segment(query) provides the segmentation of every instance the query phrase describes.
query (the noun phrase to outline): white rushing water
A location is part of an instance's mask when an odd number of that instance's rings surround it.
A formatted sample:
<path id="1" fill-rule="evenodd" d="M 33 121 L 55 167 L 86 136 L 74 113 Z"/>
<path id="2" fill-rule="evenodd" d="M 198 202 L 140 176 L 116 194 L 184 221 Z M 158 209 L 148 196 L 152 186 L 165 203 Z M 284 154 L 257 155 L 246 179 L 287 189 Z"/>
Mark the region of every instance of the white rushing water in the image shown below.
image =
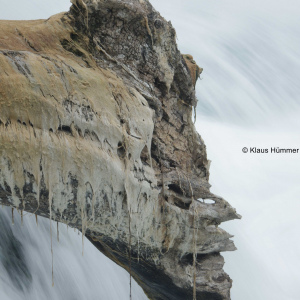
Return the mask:
<path id="1" fill-rule="evenodd" d="M 300 86 L 298 82 L 300 75 L 300 2 L 295 0 L 244 0 L 190 0 L 186 1 L 172 0 L 151 0 L 154 7 L 176 28 L 179 47 L 182 53 L 190 53 L 204 70 L 197 85 L 198 106 L 196 127 L 206 142 L 209 157 L 212 161 L 210 182 L 214 193 L 221 195 L 232 204 L 244 219 L 221 224 L 223 228 L 233 234 L 238 251 L 224 254 L 226 262 L 225 269 L 233 279 L 232 300 L 299 300 L 300 288 L 299 284 L 300 252 L 299 187 L 300 154 L 242 153 L 242 147 L 272 148 L 300 148 Z M 86 245 L 85 258 L 81 257 L 81 238 L 75 233 L 61 233 L 61 243 L 54 246 L 55 287 L 51 289 L 51 261 L 49 231 L 49 222 L 39 224 L 39 229 L 32 229 L 36 222 L 28 217 L 29 223 L 25 220 L 23 229 L 18 224 L 11 228 L 23 246 L 26 266 L 21 263 L 13 267 L 21 270 L 22 278 L 15 278 L 13 282 L 20 282 L 18 289 L 10 280 L 2 260 L 1 270 L 0 299 L 24 299 L 24 295 L 30 295 L 30 299 L 43 299 L 41 295 L 53 299 L 125 299 L 129 293 L 128 274 L 110 262 L 91 246 Z M 9 2 L 1 0 L 0 18 L 17 19 L 46 18 L 69 7 L 68 0 L 17 0 Z M 31 289 L 22 291 L 22 284 L 30 282 L 27 267 L 32 277 Z M 133 299 L 143 299 L 141 290 L 135 286 Z M 1 255 L 3 259 L 3 244 L 1 244 Z M 5 217 L 5 223 L 9 224 L 7 214 Z"/>
<path id="2" fill-rule="evenodd" d="M 129 275 L 125 270 L 118 266 L 103 255 L 86 239 L 84 243 L 84 256 L 82 256 L 82 234 L 63 224 L 59 224 L 59 243 L 57 239 L 57 223 L 52 221 L 52 232 L 54 271 L 54 287 L 52 287 L 52 267 L 50 239 L 50 220 L 38 216 L 38 227 L 36 223 L 35 216 L 24 212 L 24 219 L 23 226 L 21 226 L 21 216 L 14 210 L 14 225 L 12 225 L 11 208 L 1 208 L 0 213 L 0 225 L 1 229 L 0 236 L 0 300 L 7 300 L 81 300 L 97 299 L 102 300 L 116 300 L 129 299 Z M 133 299 L 139 299 L 144 300 L 148 299 L 134 280 L 132 290 Z"/>

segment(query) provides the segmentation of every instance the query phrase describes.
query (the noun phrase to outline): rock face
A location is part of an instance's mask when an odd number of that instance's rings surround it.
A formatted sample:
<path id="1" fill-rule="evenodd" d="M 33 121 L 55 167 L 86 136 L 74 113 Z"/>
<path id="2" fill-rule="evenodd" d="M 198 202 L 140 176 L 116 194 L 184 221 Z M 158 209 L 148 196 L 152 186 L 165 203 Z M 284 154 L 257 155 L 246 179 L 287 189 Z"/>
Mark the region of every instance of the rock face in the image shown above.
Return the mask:
<path id="1" fill-rule="evenodd" d="M 56 15 L 47 20 L 25 21 L 0 21 L 0 202 L 15 208 L 44 216 L 80 229 L 99 250 L 130 272 L 151 299 L 230 299 L 231 278 L 222 270 L 224 262 L 220 252 L 236 250 L 229 234 L 217 226 L 222 222 L 240 217 L 225 200 L 209 192 L 209 164 L 204 143 L 192 124 L 192 113 L 196 103 L 194 85 L 200 70 L 190 56 L 183 58 L 177 48 L 174 28 L 145 0 L 73 0 L 70 12 Z M 206 203 L 205 199 L 211 199 L 215 203 Z"/>

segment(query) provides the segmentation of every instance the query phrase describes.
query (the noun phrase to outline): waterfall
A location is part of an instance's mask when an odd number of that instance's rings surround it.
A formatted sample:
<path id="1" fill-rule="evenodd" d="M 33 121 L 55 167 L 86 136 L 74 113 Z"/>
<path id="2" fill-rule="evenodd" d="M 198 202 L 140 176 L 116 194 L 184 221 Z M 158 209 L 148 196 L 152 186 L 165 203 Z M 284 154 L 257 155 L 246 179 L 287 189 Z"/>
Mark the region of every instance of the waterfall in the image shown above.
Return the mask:
<path id="1" fill-rule="evenodd" d="M 39 216 L 37 227 L 35 215 L 24 212 L 24 219 L 23 226 L 21 226 L 21 216 L 14 209 L 14 225 L 12 225 L 11 214 L 11 208 L 3 207 L 0 211 L 0 300 L 52 300 L 56 299 L 73 300 L 93 299 L 106 300 L 124 300 L 129 294 L 129 274 L 123 269 L 110 260 L 101 253 L 85 238 L 85 254 L 82 257 L 82 240 L 81 233 L 63 224 L 59 225 L 59 243 L 57 239 L 57 231 L 53 229 L 52 234 L 54 269 L 54 287 L 52 287 L 51 264 L 52 264 L 50 238 L 50 220 Z M 136 282 L 132 280 L 132 298 L 144 300 L 148 299 Z"/>

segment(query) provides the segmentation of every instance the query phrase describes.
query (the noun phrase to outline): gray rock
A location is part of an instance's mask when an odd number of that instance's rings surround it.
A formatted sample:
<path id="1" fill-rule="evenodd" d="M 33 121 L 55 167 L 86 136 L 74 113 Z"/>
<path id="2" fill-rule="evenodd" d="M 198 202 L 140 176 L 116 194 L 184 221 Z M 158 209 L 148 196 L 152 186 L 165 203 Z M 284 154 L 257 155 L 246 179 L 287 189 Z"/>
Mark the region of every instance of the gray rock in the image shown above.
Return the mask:
<path id="1" fill-rule="evenodd" d="M 217 226 L 222 222 L 240 217 L 227 201 L 209 192 L 209 163 L 204 142 L 196 131 L 192 119 L 192 112 L 197 102 L 194 89 L 195 77 L 177 48 L 174 29 L 147 1 L 129 0 L 124 1 L 74 0 L 70 12 L 53 16 L 47 20 L 25 21 L 1 21 L 0 48 L 0 203 L 50 218 L 81 230 L 101 252 L 129 271 L 151 299 L 230 299 L 231 278 L 222 270 L 224 262 L 219 252 L 236 250 L 230 236 Z M 206 203 L 202 199 L 211 199 L 214 203 Z M 193 70 L 198 68 L 193 61 Z"/>

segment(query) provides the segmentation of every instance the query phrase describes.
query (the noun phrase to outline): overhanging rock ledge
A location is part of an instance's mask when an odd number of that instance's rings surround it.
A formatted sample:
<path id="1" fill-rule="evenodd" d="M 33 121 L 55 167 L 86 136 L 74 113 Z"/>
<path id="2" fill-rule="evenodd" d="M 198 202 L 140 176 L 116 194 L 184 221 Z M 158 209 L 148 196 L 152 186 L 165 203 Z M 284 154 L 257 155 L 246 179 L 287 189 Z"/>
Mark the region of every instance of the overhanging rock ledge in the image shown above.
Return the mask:
<path id="1" fill-rule="evenodd" d="M 175 29 L 145 0 L 73 0 L 70 11 L 53 16 L 47 20 L 21 21 L 0 21 L 0 203 L 65 223 L 81 230 L 99 250 L 131 273 L 151 300 L 201 299 L 230 300 L 231 279 L 223 270 L 224 261 L 219 252 L 236 250 L 229 234 L 218 227 L 219 223 L 240 217 L 227 201 L 209 192 L 209 164 L 204 143 L 192 124 L 192 113 L 196 103 L 194 84 L 201 71 L 190 55 L 182 56 L 177 48 Z M 212 204 L 204 199 L 214 200 Z"/>

